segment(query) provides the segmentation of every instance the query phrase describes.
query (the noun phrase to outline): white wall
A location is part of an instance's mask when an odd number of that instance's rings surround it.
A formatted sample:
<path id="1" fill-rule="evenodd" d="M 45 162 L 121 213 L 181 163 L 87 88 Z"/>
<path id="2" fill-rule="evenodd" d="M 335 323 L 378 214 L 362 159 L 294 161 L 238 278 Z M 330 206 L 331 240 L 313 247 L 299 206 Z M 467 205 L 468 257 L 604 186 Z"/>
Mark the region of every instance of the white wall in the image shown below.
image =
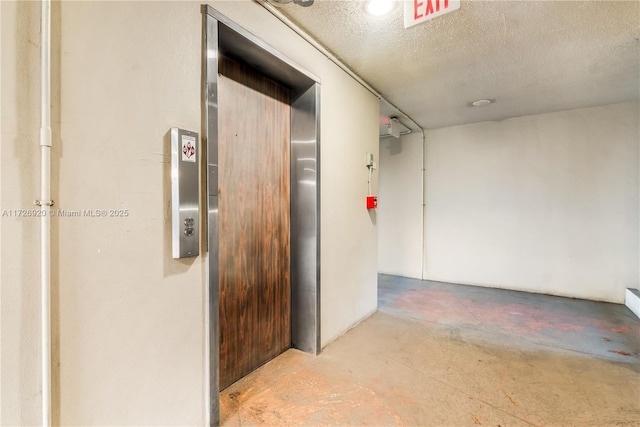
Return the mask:
<path id="1" fill-rule="evenodd" d="M 402 136 L 398 139 L 390 137 L 380 139 L 379 183 L 378 226 L 378 271 L 382 273 L 415 278 L 422 278 L 422 190 L 422 160 L 423 154 L 421 133 L 413 133 Z"/>
<path id="2" fill-rule="evenodd" d="M 377 99 L 345 76 L 346 75 L 331 64 L 322 75 L 321 114 L 322 127 L 321 134 L 321 340 L 322 347 L 377 310 L 377 251 L 378 237 L 375 212 L 371 216 L 366 207 L 368 170 L 365 165 L 365 154 L 371 151 L 376 159 L 379 155 L 378 134 L 379 103 Z M 378 189 L 377 178 L 373 183 L 374 192 Z"/>
<path id="3" fill-rule="evenodd" d="M 55 2 L 54 6 L 53 195 L 59 209 L 129 209 L 127 218 L 54 218 L 53 223 L 54 398 L 55 422 L 67 425 L 203 425 L 206 418 L 206 355 L 205 351 L 206 265 L 204 256 L 180 261 L 172 259 L 169 241 L 169 158 L 167 131 L 173 126 L 201 131 L 200 69 L 201 17 L 199 2 Z M 321 78 L 322 342 L 326 343 L 373 311 L 376 306 L 377 236 L 375 222 L 364 208 L 366 182 L 365 151 L 378 155 L 378 100 L 256 3 L 248 1 L 212 2 L 213 6 Z M 37 425 L 40 415 L 38 221 L 2 217 L 2 326 L 2 393 L 0 401 L 1 425 Z M 39 68 L 39 3 L 2 1 L 2 95 L 1 200 L 3 209 L 30 207 L 38 194 Z"/>
<path id="4" fill-rule="evenodd" d="M 425 279 L 499 287 L 621 303 L 624 299 L 624 289 L 638 284 L 638 180 L 639 118 L 638 102 L 620 104 L 437 129 L 427 133 L 426 174 L 426 232 Z"/>
<path id="5" fill-rule="evenodd" d="M 640 178 L 639 173 L 640 116 L 637 102 L 522 117 L 496 122 L 488 122 L 430 130 L 426 138 L 424 279 L 504 288 L 623 303 L 626 287 L 638 287 Z M 409 254 L 422 227 L 412 206 L 418 202 L 420 178 L 415 172 L 419 157 L 404 144 L 397 154 L 391 155 L 388 141 L 381 140 L 381 182 L 379 272 L 416 277 L 411 273 L 420 267 L 420 261 Z M 391 206 L 384 203 L 391 197 Z"/>
<path id="6" fill-rule="evenodd" d="M 25 217 L 9 216 L 0 216 L 0 262 L 2 266 L 0 284 L 0 425 L 38 425 L 40 418 L 40 358 L 39 321 L 40 317 L 39 280 L 39 220 Z M 0 54 L 2 58 L 0 81 L 1 92 L 0 115 L 1 128 L 0 141 L 0 208 L 3 213 L 22 208 L 34 208 L 33 201 L 37 198 L 39 138 L 39 87 L 37 78 L 39 71 L 39 48 L 32 40 L 38 40 L 39 20 L 34 18 L 40 8 L 38 2 L 0 2 L 1 15 L 0 28 L 1 37 Z"/>

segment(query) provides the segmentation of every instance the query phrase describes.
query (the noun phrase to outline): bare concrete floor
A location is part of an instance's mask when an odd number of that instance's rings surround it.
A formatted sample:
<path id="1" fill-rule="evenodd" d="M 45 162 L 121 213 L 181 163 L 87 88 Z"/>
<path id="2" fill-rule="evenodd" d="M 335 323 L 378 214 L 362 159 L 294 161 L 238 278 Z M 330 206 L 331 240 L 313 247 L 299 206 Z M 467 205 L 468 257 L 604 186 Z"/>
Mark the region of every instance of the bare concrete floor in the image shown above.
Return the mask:
<path id="1" fill-rule="evenodd" d="M 325 348 L 317 358 L 292 349 L 223 391 L 221 398 L 221 417 L 223 426 L 250 425 L 396 425 L 419 426 L 640 426 L 640 323 L 624 306 L 512 292 L 419 281 L 388 276 L 380 276 L 380 311 Z"/>

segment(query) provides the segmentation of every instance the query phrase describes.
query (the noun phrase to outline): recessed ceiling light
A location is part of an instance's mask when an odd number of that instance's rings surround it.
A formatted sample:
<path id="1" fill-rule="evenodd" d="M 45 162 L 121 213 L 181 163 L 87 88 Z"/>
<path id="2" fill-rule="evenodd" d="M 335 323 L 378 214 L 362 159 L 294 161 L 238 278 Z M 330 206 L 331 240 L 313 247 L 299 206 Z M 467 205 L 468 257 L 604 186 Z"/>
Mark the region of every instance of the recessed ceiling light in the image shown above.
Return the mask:
<path id="1" fill-rule="evenodd" d="M 394 0 L 370 0 L 366 2 L 365 7 L 366 12 L 372 15 L 377 16 L 381 16 L 390 12 L 393 8 L 394 4 Z"/>
<path id="2" fill-rule="evenodd" d="M 482 99 L 478 100 L 471 102 L 471 106 L 478 107 L 485 106 L 490 104 L 494 102 L 494 100 L 486 99 Z"/>

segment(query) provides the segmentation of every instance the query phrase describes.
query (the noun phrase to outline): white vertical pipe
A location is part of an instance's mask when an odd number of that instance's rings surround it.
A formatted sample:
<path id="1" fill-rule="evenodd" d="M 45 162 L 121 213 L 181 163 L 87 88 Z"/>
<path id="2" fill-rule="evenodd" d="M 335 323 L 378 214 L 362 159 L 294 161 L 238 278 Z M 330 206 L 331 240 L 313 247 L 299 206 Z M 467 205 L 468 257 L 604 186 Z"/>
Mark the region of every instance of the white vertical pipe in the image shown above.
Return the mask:
<path id="1" fill-rule="evenodd" d="M 421 207 L 422 211 L 421 220 L 422 220 L 421 227 L 421 239 L 422 244 L 421 253 L 421 279 L 425 281 L 425 275 L 424 268 L 425 270 L 426 244 L 426 223 L 425 225 L 426 217 L 426 198 L 425 194 L 426 188 L 426 163 L 425 159 L 426 149 L 426 142 L 424 129 L 420 127 L 422 148 L 421 171 Z"/>
<path id="2" fill-rule="evenodd" d="M 40 204 L 42 212 L 41 219 L 41 331 L 42 369 L 42 426 L 47 427 L 51 425 L 51 342 L 50 291 L 51 279 L 50 269 L 51 265 L 50 258 L 50 224 L 49 209 L 51 205 L 50 184 L 50 152 L 51 148 L 50 91 L 50 35 L 51 7 L 50 0 L 42 0 L 41 19 L 41 122 L 40 137 L 41 159 L 41 185 Z"/>

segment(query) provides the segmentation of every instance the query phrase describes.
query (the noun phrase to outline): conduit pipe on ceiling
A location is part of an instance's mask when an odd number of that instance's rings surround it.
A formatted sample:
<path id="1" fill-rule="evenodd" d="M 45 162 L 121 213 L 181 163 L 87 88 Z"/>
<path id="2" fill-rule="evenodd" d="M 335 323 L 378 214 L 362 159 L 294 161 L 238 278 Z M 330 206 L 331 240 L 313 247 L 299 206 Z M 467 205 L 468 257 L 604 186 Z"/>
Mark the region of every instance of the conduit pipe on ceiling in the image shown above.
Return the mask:
<path id="1" fill-rule="evenodd" d="M 41 5 L 41 119 L 40 138 L 41 160 L 41 184 L 40 199 L 35 202 L 41 209 L 41 337 L 42 399 L 42 426 L 47 427 L 51 425 L 51 318 L 50 312 L 51 264 L 50 239 L 50 214 L 49 210 L 53 203 L 50 192 L 50 177 L 51 173 L 50 160 L 50 153 L 52 144 L 50 111 L 51 107 L 50 72 L 50 51 L 51 39 L 50 34 L 51 12 L 51 5 L 50 0 L 42 0 Z"/>
<path id="2" fill-rule="evenodd" d="M 316 40 L 278 10 L 266 0 L 253 0 L 262 6 L 288 27 L 292 30 L 326 57 L 374 95 L 388 104 L 400 114 L 405 117 L 417 128 L 421 130 L 423 128 L 408 115 L 388 100 L 353 71 Z"/>

